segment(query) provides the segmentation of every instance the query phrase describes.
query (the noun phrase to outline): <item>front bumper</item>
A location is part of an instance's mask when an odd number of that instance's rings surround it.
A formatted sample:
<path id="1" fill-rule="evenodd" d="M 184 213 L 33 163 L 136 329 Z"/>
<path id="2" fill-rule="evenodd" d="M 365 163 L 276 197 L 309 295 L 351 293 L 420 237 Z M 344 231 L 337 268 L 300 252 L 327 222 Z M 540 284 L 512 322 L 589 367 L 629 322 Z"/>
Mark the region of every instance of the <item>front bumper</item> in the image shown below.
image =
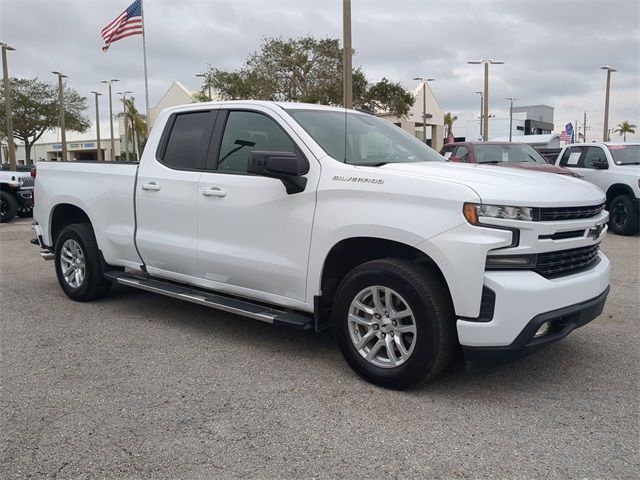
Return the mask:
<path id="1" fill-rule="evenodd" d="M 606 256 L 599 251 L 597 263 L 587 270 L 556 278 L 546 278 L 532 271 L 485 271 L 484 276 L 484 286 L 495 294 L 495 302 L 491 315 L 483 315 L 478 319 L 459 318 L 457 322 L 457 330 L 460 343 L 463 347 L 494 348 L 512 346 L 532 320 L 542 315 L 582 304 L 601 295 L 609 287 L 610 263 Z"/>
<path id="2" fill-rule="evenodd" d="M 509 346 L 495 347 L 463 347 L 465 358 L 468 362 L 477 362 L 502 363 L 528 354 L 563 338 L 577 328 L 585 325 L 595 319 L 602 313 L 609 290 L 608 286 L 603 293 L 592 299 L 569 306 L 540 314 L 531 319 L 513 342 Z M 536 338 L 535 335 L 538 330 L 546 321 L 550 324 L 548 333 Z"/>
<path id="3" fill-rule="evenodd" d="M 16 198 L 18 202 L 19 208 L 22 210 L 28 210 L 33 208 L 34 201 L 33 198 L 33 188 L 19 188 L 16 193 Z"/>

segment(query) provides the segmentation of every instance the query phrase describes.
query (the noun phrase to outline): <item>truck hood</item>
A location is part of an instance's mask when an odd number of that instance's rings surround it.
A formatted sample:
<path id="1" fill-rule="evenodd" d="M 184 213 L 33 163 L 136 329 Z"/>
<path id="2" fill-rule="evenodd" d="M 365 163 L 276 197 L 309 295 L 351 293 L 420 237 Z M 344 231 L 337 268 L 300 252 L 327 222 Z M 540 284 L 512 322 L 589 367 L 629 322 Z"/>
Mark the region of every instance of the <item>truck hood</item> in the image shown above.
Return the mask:
<path id="1" fill-rule="evenodd" d="M 550 164 L 535 163 L 523 162 L 501 162 L 496 164 L 496 166 L 500 166 L 508 168 L 519 168 L 550 173 L 572 176 L 580 179 L 580 175 L 575 173 L 570 170 L 566 168 L 557 166 Z"/>
<path id="2" fill-rule="evenodd" d="M 538 207 L 563 206 L 577 206 L 592 205 L 604 202 L 606 196 L 598 187 L 579 179 L 564 175 L 553 175 L 536 171 L 490 165 L 466 164 L 443 162 L 416 162 L 414 163 L 391 163 L 375 168 L 380 172 L 385 172 L 391 175 L 398 175 L 428 178 L 441 181 L 446 181 L 464 185 L 475 191 L 483 203 Z"/>

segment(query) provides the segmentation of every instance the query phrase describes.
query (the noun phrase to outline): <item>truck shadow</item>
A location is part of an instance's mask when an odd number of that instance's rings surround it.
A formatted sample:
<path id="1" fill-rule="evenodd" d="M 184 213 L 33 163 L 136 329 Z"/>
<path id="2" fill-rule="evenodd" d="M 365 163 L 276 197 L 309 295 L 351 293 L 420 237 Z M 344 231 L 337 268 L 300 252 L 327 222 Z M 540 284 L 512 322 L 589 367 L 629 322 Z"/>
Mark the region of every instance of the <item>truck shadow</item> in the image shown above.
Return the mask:
<path id="1" fill-rule="evenodd" d="M 321 372 L 328 381 L 351 385 L 350 389 L 374 389 L 394 395 L 407 395 L 411 397 L 444 397 L 457 401 L 499 402 L 515 394 L 539 394 L 551 390 L 573 378 L 577 381 L 584 376 L 584 363 L 593 362 L 593 352 L 580 339 L 580 332 L 574 332 L 572 336 L 533 354 L 509 363 L 468 371 L 461 351 L 457 352 L 448 368 L 436 378 L 421 387 L 405 392 L 395 392 L 371 385 L 353 373 L 341 356 L 331 331 L 319 333 L 286 329 L 224 312 L 143 291 L 117 286 L 103 302 L 108 303 L 128 317 L 126 321 L 154 322 L 203 335 L 216 337 L 216 341 L 240 348 L 249 346 L 274 362 L 286 364 L 293 358 L 311 370 Z"/>

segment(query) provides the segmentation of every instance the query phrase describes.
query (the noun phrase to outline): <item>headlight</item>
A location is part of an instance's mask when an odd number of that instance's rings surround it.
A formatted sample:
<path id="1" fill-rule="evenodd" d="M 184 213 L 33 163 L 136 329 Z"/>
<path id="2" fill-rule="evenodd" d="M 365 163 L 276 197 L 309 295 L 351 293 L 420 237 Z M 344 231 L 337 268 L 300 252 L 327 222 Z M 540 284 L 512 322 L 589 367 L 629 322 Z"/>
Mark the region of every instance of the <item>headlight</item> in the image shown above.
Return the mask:
<path id="1" fill-rule="evenodd" d="M 463 213 L 465 217 L 470 224 L 477 225 L 482 223 L 480 219 L 483 217 L 503 219 L 531 221 L 533 220 L 534 209 L 530 207 L 524 207 L 497 205 L 476 204 L 470 203 L 465 203 L 463 207 Z"/>
<path id="2" fill-rule="evenodd" d="M 486 261 L 485 269 L 530 269 L 535 268 L 537 261 L 537 255 L 488 255 Z"/>

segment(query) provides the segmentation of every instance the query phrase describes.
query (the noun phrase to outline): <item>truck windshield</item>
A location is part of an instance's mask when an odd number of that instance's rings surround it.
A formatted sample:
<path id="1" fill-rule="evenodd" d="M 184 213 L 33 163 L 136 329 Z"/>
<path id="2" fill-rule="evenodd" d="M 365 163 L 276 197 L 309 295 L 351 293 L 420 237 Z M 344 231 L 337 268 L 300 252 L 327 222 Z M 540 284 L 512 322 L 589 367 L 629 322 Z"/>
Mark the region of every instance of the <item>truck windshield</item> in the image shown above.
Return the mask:
<path id="1" fill-rule="evenodd" d="M 636 165 L 640 164 L 640 145 L 609 145 L 608 147 L 613 157 L 614 161 L 617 165 Z"/>
<path id="2" fill-rule="evenodd" d="M 379 166 L 388 163 L 416 162 L 431 161 L 445 161 L 443 157 L 427 145 L 395 125 L 387 121 L 368 114 L 323 110 L 288 109 L 287 111 L 321 147 L 327 154 L 336 160 L 355 165 Z"/>
<path id="3" fill-rule="evenodd" d="M 541 155 L 532 147 L 526 144 L 478 144 L 474 146 L 474 151 L 477 163 L 499 163 L 503 162 L 516 163 L 532 163 L 545 164 L 547 163 Z"/>

